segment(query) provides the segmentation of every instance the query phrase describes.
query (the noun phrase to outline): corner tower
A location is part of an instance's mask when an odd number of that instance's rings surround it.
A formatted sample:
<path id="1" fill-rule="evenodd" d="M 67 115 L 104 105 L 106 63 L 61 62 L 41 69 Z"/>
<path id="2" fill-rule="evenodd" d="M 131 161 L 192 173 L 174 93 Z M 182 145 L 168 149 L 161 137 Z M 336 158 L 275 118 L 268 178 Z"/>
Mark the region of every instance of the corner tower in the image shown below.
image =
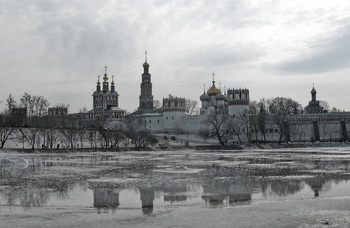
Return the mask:
<path id="1" fill-rule="evenodd" d="M 153 99 L 152 90 L 151 75 L 149 72 L 149 68 L 150 66 L 147 61 L 147 50 L 145 53 L 145 61 L 143 65 L 144 71 L 142 75 L 142 81 L 140 86 L 141 88 L 141 93 L 139 97 L 139 110 L 144 110 L 153 109 Z"/>

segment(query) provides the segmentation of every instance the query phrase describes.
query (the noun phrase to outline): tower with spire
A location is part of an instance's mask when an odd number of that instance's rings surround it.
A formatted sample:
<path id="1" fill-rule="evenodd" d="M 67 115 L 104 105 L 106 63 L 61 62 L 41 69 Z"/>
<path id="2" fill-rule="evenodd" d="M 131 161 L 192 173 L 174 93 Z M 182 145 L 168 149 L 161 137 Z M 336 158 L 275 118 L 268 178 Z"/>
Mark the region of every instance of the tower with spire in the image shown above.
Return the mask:
<path id="1" fill-rule="evenodd" d="M 144 71 L 142 75 L 142 80 L 140 86 L 141 92 L 139 98 L 139 110 L 152 110 L 153 108 L 153 99 L 152 88 L 151 75 L 149 72 L 149 68 L 150 66 L 148 62 L 147 61 L 147 50 L 145 53 L 145 61 L 143 65 Z"/>
<path id="2" fill-rule="evenodd" d="M 305 112 L 309 114 L 314 113 L 322 113 L 327 111 L 320 105 L 320 101 L 317 100 L 316 97 L 317 92 L 314 87 L 314 84 L 313 87 L 310 93 L 311 93 L 311 102 L 310 100 L 308 106 L 305 107 Z"/>

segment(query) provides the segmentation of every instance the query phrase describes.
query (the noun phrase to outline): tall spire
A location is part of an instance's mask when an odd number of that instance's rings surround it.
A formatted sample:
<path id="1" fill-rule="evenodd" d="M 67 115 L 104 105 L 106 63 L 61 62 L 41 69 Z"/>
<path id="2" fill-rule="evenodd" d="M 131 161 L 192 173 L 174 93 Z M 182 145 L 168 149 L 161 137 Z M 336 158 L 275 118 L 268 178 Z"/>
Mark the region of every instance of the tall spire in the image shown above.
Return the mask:
<path id="1" fill-rule="evenodd" d="M 313 87 L 311 91 L 311 97 L 312 101 L 316 101 L 316 94 L 317 92 L 314 87 L 314 83 L 313 82 Z"/>
<path id="2" fill-rule="evenodd" d="M 148 58 L 147 60 L 148 54 L 146 50 L 145 52 L 145 61 L 143 64 L 144 71 L 142 75 L 141 88 L 141 93 L 139 97 L 139 109 L 142 110 L 153 109 L 153 100 L 152 89 L 151 74 L 149 73 L 149 69 Z"/>
<path id="3" fill-rule="evenodd" d="M 104 66 L 105 70 L 104 77 L 103 78 L 104 82 L 107 82 L 108 79 L 107 74 L 107 69 L 108 69 L 107 65 Z"/>
<path id="4" fill-rule="evenodd" d="M 145 61 L 143 65 L 144 69 L 144 73 L 148 74 L 149 72 L 149 66 L 150 66 L 147 61 L 147 51 L 145 51 Z"/>
<path id="5" fill-rule="evenodd" d="M 114 92 L 115 90 L 114 76 L 113 74 L 112 77 L 111 88 L 111 92 Z"/>
<path id="6" fill-rule="evenodd" d="M 105 71 L 103 79 L 103 92 L 107 92 L 108 90 L 108 81 L 107 70 L 108 68 L 105 64 L 104 69 L 105 67 Z"/>
<path id="7" fill-rule="evenodd" d="M 96 90 L 98 93 L 101 89 L 100 84 L 101 86 L 100 79 L 100 75 L 98 75 L 98 79 L 96 89 Z"/>
<path id="8" fill-rule="evenodd" d="M 212 86 L 208 89 L 207 93 L 210 97 L 212 95 L 216 95 L 220 93 L 220 89 L 217 89 L 215 85 L 215 74 L 216 73 L 212 72 L 213 81 L 212 82 Z"/>

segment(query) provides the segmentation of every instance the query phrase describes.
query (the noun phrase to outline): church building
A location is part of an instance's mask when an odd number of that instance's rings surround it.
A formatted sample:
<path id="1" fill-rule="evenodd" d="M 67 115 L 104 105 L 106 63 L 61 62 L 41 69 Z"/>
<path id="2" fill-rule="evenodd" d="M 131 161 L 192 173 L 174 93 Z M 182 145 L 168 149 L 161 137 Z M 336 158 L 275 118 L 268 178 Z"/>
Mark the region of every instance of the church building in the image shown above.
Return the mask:
<path id="1" fill-rule="evenodd" d="M 316 96 L 317 92 L 313 86 L 312 90 L 311 91 L 311 102 L 310 100 L 308 106 L 305 107 L 305 112 L 308 114 L 319 113 L 323 113 L 327 111 L 321 106 L 319 101 L 317 99 L 316 101 Z"/>
<path id="2" fill-rule="evenodd" d="M 118 99 L 119 95 L 115 88 L 114 76 L 112 75 L 111 85 L 109 88 L 109 79 L 107 73 L 108 66 L 105 66 L 105 71 L 102 84 L 102 90 L 101 87 L 100 76 L 98 76 L 98 82 L 97 80 L 96 90 L 93 94 L 93 109 L 89 113 L 89 119 L 117 119 L 125 117 L 125 110 L 118 107 Z"/>
<path id="3" fill-rule="evenodd" d="M 217 89 L 215 85 L 214 75 L 213 73 L 213 78 L 212 85 L 209 89 L 200 96 L 201 104 L 200 115 L 217 114 L 224 114 L 235 115 L 248 109 L 249 105 L 249 89 L 229 89 L 223 93 L 221 92 L 221 88 Z"/>

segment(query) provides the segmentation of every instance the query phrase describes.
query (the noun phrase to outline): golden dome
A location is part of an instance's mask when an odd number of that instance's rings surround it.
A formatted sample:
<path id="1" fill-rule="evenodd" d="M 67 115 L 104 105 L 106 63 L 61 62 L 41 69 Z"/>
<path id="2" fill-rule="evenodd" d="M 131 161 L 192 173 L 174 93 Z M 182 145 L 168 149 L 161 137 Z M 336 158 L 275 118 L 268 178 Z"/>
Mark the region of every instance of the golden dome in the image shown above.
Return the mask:
<path id="1" fill-rule="evenodd" d="M 148 65 L 147 60 L 143 65 L 143 67 L 149 67 L 149 63 Z"/>
<path id="2" fill-rule="evenodd" d="M 313 87 L 311 91 L 311 94 L 316 94 L 317 92 L 314 87 Z"/>
<path id="3" fill-rule="evenodd" d="M 215 81 L 213 81 L 212 87 L 207 90 L 207 94 L 210 96 L 219 94 L 220 92 L 220 90 L 215 87 Z"/>

